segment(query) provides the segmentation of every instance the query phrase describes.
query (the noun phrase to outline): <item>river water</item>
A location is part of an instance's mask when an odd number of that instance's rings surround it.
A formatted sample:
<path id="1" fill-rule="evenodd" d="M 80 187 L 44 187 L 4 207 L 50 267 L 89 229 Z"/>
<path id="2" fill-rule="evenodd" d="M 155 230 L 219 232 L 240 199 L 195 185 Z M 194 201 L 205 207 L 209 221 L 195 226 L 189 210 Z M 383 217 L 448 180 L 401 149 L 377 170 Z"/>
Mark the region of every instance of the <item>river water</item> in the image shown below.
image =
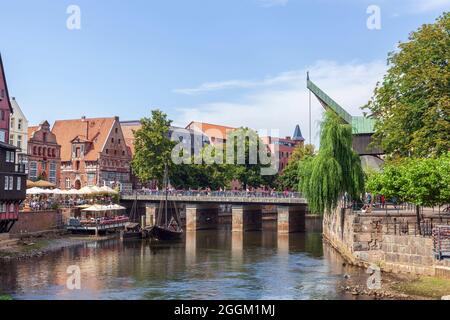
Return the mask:
<path id="1" fill-rule="evenodd" d="M 342 292 L 341 288 L 345 283 L 344 275 L 347 274 L 363 283 L 367 277 L 363 270 L 346 266 L 338 253 L 323 243 L 320 231 L 279 236 L 276 232 L 270 231 L 237 234 L 224 230 L 199 232 L 187 235 L 184 242 L 172 244 L 157 244 L 146 241 L 136 241 L 123 243 L 118 240 L 110 240 L 88 243 L 59 250 L 37 259 L 4 263 L 0 264 L 0 293 L 12 295 L 14 299 L 277 299 L 355 299 L 350 295 Z M 68 266 L 78 266 L 81 273 L 81 290 L 67 290 Z"/>

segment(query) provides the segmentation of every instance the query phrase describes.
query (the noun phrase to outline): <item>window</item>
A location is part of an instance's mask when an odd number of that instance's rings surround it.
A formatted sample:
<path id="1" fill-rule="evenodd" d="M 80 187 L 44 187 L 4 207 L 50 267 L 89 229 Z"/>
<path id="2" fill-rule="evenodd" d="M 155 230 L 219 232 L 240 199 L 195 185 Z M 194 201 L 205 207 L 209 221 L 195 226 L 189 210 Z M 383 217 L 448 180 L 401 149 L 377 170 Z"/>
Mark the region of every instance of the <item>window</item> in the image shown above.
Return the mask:
<path id="1" fill-rule="evenodd" d="M 17 137 L 17 146 L 18 148 L 22 148 L 22 137 L 23 136 L 19 135 Z"/>
<path id="2" fill-rule="evenodd" d="M 17 191 L 20 191 L 21 189 L 21 185 L 22 181 L 21 177 L 17 177 Z"/>
<path id="3" fill-rule="evenodd" d="M 5 120 L 5 111 L 4 110 L 0 110 L 0 118 L 1 120 Z"/>
<path id="4" fill-rule="evenodd" d="M 57 168 L 55 160 L 50 163 L 49 170 L 49 181 L 52 183 L 56 183 L 56 172 Z"/>
<path id="5" fill-rule="evenodd" d="M 111 142 L 114 143 L 114 138 L 111 138 Z"/>
<path id="6" fill-rule="evenodd" d="M 30 179 L 34 180 L 37 179 L 37 162 L 35 161 L 31 161 L 29 164 L 29 173 Z"/>
<path id="7" fill-rule="evenodd" d="M 22 130 L 22 119 L 19 119 L 18 122 L 18 130 Z"/>
<path id="8" fill-rule="evenodd" d="M 37 155 L 37 149 L 35 145 L 33 148 L 33 155 Z"/>
<path id="9" fill-rule="evenodd" d="M 0 141 L 2 142 L 6 142 L 6 132 L 4 130 L 0 130 Z M 2 110 L 1 112 L 3 112 Z"/>
<path id="10" fill-rule="evenodd" d="M 87 174 L 88 186 L 92 186 L 94 185 L 95 177 L 96 176 L 95 173 L 89 173 Z"/>
<path id="11" fill-rule="evenodd" d="M 109 154 L 109 149 L 106 149 L 106 154 Z"/>
<path id="12" fill-rule="evenodd" d="M 70 178 L 66 178 L 65 181 L 65 188 L 67 189 L 71 189 L 71 183 Z"/>
<path id="13" fill-rule="evenodd" d="M 10 128 L 13 129 L 15 129 L 15 118 L 11 118 L 10 124 Z"/>
<path id="14" fill-rule="evenodd" d="M 12 134 L 10 134 L 9 140 L 9 144 L 14 145 L 14 135 Z"/>
<path id="15" fill-rule="evenodd" d="M 6 151 L 6 162 L 13 163 L 15 162 L 15 152 L 13 151 Z"/>
<path id="16" fill-rule="evenodd" d="M 47 133 L 43 133 L 43 141 L 46 142 L 47 142 Z"/>
<path id="17" fill-rule="evenodd" d="M 5 176 L 5 182 L 4 187 L 5 185 L 5 190 L 13 190 L 14 188 L 14 180 L 13 176 Z"/>
<path id="18" fill-rule="evenodd" d="M 6 211 L 6 204 L 4 203 L 0 203 L 0 212 L 5 213 Z"/>

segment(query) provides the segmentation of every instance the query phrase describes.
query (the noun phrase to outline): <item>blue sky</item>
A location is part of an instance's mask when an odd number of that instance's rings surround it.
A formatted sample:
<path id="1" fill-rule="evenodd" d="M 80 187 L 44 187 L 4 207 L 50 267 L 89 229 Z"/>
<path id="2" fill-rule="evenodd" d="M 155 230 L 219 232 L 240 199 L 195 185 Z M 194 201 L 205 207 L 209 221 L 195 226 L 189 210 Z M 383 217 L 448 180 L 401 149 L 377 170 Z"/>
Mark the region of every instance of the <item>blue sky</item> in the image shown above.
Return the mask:
<path id="1" fill-rule="evenodd" d="M 272 129 L 282 135 L 292 134 L 295 124 L 300 123 L 306 138 L 308 134 L 307 92 L 305 86 L 306 70 L 310 70 L 312 79 L 352 113 L 359 113 L 359 107 L 368 101 L 375 85 L 384 73 L 387 53 L 394 50 L 398 40 L 406 40 L 408 33 L 423 24 L 433 22 L 444 10 L 450 10 L 450 0 L 171 0 L 158 1 L 148 0 L 57 0 L 0 0 L 0 50 L 3 56 L 11 95 L 16 97 L 32 125 L 45 119 L 51 122 L 57 119 L 119 115 L 122 120 L 138 119 L 149 114 L 150 110 L 157 107 L 163 110 L 179 125 L 185 125 L 192 120 L 205 121 L 234 126 L 249 126 L 256 129 Z M 81 8 L 81 30 L 66 29 L 67 7 L 73 4 Z M 381 30 L 370 30 L 365 26 L 369 16 L 366 11 L 369 5 L 378 5 L 381 10 Z M 320 118 L 321 107 L 313 101 L 313 140 L 317 141 L 317 122 Z"/>

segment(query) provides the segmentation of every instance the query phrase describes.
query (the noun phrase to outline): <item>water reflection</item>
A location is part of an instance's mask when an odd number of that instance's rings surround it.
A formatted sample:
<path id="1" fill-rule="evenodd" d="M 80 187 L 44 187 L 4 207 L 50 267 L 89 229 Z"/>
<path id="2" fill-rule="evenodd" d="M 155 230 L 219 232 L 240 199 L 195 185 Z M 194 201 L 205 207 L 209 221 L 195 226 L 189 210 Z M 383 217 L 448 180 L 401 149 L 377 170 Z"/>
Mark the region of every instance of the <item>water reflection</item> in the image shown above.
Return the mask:
<path id="1" fill-rule="evenodd" d="M 344 273 L 360 274 L 360 270 L 350 270 L 344 266 L 341 258 L 331 249 L 322 245 L 321 233 L 305 233 L 282 235 L 268 231 L 263 232 L 235 233 L 229 231 L 220 230 L 187 233 L 185 242 L 168 244 L 143 242 L 139 241 L 122 243 L 118 239 L 88 244 L 64 249 L 37 260 L 7 263 L 0 268 L 0 292 L 10 294 L 19 299 L 329 299 L 348 298 L 340 294 L 339 289 Z M 81 270 L 81 279 L 82 291 L 71 291 L 66 289 L 67 269 L 69 265 L 78 265 Z"/>

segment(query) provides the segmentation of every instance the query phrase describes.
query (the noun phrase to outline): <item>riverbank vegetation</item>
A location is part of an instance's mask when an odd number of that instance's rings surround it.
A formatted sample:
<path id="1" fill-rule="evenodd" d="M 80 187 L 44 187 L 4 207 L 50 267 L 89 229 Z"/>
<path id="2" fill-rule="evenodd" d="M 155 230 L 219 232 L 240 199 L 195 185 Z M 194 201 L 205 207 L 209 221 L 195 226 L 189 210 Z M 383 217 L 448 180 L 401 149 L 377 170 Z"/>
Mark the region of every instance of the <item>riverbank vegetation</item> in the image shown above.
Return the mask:
<path id="1" fill-rule="evenodd" d="M 450 280 L 437 278 L 433 277 L 421 277 L 414 279 L 400 282 L 392 286 L 392 290 L 411 296 L 420 297 L 418 298 L 440 299 L 444 296 L 450 295 Z"/>
<path id="2" fill-rule="evenodd" d="M 306 159 L 299 164 L 299 187 L 308 201 L 309 210 L 313 213 L 322 215 L 333 211 L 338 206 L 339 202 L 344 195 L 347 195 L 349 199 L 359 199 L 364 190 L 364 174 L 359 157 L 352 148 L 352 130 L 351 126 L 347 124 L 337 115 L 331 111 L 327 111 L 324 116 L 324 120 L 321 125 L 321 146 L 317 156 L 304 158 Z"/>
<path id="3" fill-rule="evenodd" d="M 419 157 L 438 157 L 450 150 L 450 18 L 450 12 L 446 12 L 433 23 L 424 25 L 416 31 L 411 33 L 407 42 L 399 43 L 398 50 L 390 53 L 388 57 L 388 64 L 389 68 L 383 80 L 376 88 L 372 99 L 366 107 L 372 114 L 376 121 L 374 138 L 376 143 L 381 146 L 389 158 Z"/>

